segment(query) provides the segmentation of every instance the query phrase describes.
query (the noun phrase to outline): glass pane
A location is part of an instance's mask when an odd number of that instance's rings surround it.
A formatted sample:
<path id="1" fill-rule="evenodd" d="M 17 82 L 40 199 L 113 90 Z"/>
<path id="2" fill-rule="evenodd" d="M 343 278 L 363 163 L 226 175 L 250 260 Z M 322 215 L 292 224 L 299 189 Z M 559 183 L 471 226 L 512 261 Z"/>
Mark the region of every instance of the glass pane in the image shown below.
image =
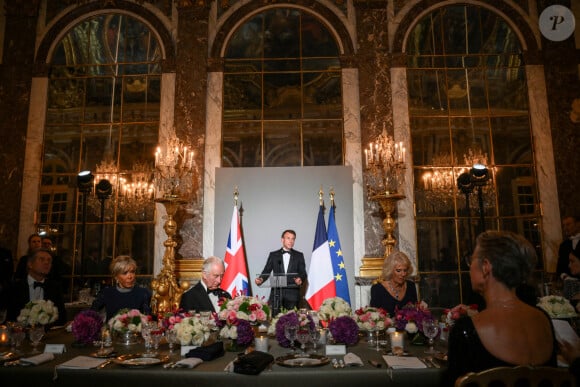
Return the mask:
<path id="1" fill-rule="evenodd" d="M 308 121 L 303 123 L 304 162 L 304 166 L 325 165 L 342 165 L 343 161 L 342 152 L 342 136 L 343 130 L 341 121 L 316 121 L 314 122 Z"/>
<path id="2" fill-rule="evenodd" d="M 80 137 L 77 133 L 73 134 L 65 140 L 61 140 L 61 136 L 52 136 L 45 138 L 44 145 L 44 163 L 56 163 L 59 165 L 59 169 L 58 173 L 78 173 L 78 165 L 80 146 Z M 48 184 L 54 184 L 52 182 Z"/>
<path id="3" fill-rule="evenodd" d="M 264 122 L 264 166 L 300 166 L 301 155 L 300 140 L 300 128 L 298 122 Z"/>
<path id="4" fill-rule="evenodd" d="M 341 118 L 343 114 L 342 109 L 342 89 L 340 73 L 326 72 L 321 73 L 304 73 L 304 93 L 303 102 L 304 100 L 303 115 L 306 118 Z"/>
<path id="5" fill-rule="evenodd" d="M 420 298 L 428 304 L 430 308 L 435 308 L 439 307 L 444 308 L 450 308 L 460 303 L 459 284 L 459 278 L 458 274 L 429 273 L 422 276 L 419 284 Z M 437 316 L 435 317 L 439 318 L 442 316 Z"/>
<path id="6" fill-rule="evenodd" d="M 408 77 L 409 99 L 410 108 L 414 115 L 439 115 L 446 114 L 448 104 L 445 83 L 445 73 L 441 70 L 428 70 L 416 71 L 408 70 Z"/>
<path id="7" fill-rule="evenodd" d="M 419 271 L 430 271 L 437 270 L 438 258 L 441 251 L 450 251 L 454 249 L 456 244 L 456 234 L 455 225 L 453 219 L 418 219 L 417 224 L 417 242 L 418 250 L 417 254 L 421 258 L 419 262 Z"/>
<path id="8" fill-rule="evenodd" d="M 287 8 L 274 8 L 263 13 L 265 17 L 264 24 L 264 57 L 269 58 L 298 58 L 300 55 L 300 17 L 301 13 L 299 10 Z"/>
<path id="9" fill-rule="evenodd" d="M 536 213 L 535 203 L 537 203 L 537 198 L 535 180 L 531 172 L 531 168 L 527 167 L 506 167 L 496 167 L 496 183 L 498 195 L 502 199 L 499 203 L 499 212 L 500 216 L 507 216 Z"/>
<path id="10" fill-rule="evenodd" d="M 450 155 L 450 151 L 449 122 L 449 118 L 417 117 L 410 117 L 411 121 L 411 132 L 413 148 L 413 164 L 418 166 L 423 165 L 433 165 L 436 158 L 442 155 Z"/>
<path id="11" fill-rule="evenodd" d="M 302 56 L 308 57 L 325 56 L 338 56 L 339 54 L 337 45 L 327 28 L 317 19 L 311 15 L 304 13 L 302 19 Z"/>
<path id="12" fill-rule="evenodd" d="M 493 144 L 495 164 L 530 164 L 532 161 L 532 155 L 531 151 L 532 147 L 530 131 L 530 124 L 527 114 L 526 116 L 496 117 L 491 117 L 491 125 L 493 133 Z"/>
<path id="13" fill-rule="evenodd" d="M 264 77 L 265 92 L 266 94 L 264 102 L 264 119 L 296 119 L 301 117 L 302 99 L 302 89 L 301 85 L 300 74 L 265 74 Z"/>
<path id="14" fill-rule="evenodd" d="M 524 68 L 510 67 L 509 68 L 489 69 L 486 74 L 489 85 L 488 92 L 489 106 L 492 114 L 512 114 L 517 113 L 522 114 L 527 113 L 528 105 L 528 91 L 527 91 Z"/>
<path id="15" fill-rule="evenodd" d="M 232 74 L 226 74 L 224 77 L 224 120 L 237 119 L 260 119 L 262 112 L 262 82 L 260 74 L 244 74 L 240 75 Z"/>
<path id="16" fill-rule="evenodd" d="M 489 123 L 487 118 L 468 118 L 454 118 L 450 120 L 453 136 L 452 141 L 454 154 L 457 165 L 470 167 L 477 163 L 489 165 L 491 160 L 490 157 Z"/>
<path id="17" fill-rule="evenodd" d="M 227 167 L 254 167 L 261 166 L 262 161 L 261 146 L 261 126 L 260 122 L 232 122 L 223 124 L 222 131 L 222 166 Z"/>

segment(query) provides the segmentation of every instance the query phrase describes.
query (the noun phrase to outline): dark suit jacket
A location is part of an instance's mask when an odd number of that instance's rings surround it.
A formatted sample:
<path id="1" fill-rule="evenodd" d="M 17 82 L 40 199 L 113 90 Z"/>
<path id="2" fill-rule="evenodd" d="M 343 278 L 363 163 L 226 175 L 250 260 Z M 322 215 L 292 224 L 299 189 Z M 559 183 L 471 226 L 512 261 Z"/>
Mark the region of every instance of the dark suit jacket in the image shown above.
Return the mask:
<path id="1" fill-rule="evenodd" d="M 556 272 L 559 277 L 563 273 L 570 275 L 569 262 L 569 255 L 572 251 L 572 239 L 566 238 L 559 246 L 558 258 Z M 580 254 L 580 241 L 576 247 L 575 251 Z"/>
<path id="2" fill-rule="evenodd" d="M 15 321 L 21 310 L 30 301 L 29 286 L 27 280 L 17 280 L 11 285 L 6 293 L 7 299 L 7 319 L 10 321 Z M 62 291 L 61 283 L 47 278 L 44 282 L 44 300 L 51 300 L 58 309 L 59 316 L 54 325 L 64 325 L 67 320 L 66 311 Z"/>
<path id="3" fill-rule="evenodd" d="M 184 309 L 185 311 L 194 310 L 197 312 L 205 311 L 220 312 L 215 310 L 206 290 L 200 280 L 195 286 L 194 286 L 182 295 L 180 303 L 180 308 Z M 221 298 L 231 299 L 231 296 L 228 292 L 218 288 L 218 296 L 221 300 Z"/>
<path id="4" fill-rule="evenodd" d="M 301 278 L 303 285 L 307 276 L 304 256 L 302 252 L 292 249 L 290 252 L 290 258 L 287 273 L 297 273 L 292 276 L 287 276 L 287 283 L 294 286 L 282 288 L 272 288 L 270 294 L 269 303 L 274 309 L 274 314 L 280 310 L 277 306 L 287 309 L 298 307 L 300 300 L 300 287 L 293 284 L 296 276 Z M 274 275 L 285 275 L 283 259 L 283 248 L 270 252 L 265 266 L 262 271 L 261 278 L 265 281 L 271 273 Z M 276 299 L 279 295 L 279 304 L 276 306 Z"/>

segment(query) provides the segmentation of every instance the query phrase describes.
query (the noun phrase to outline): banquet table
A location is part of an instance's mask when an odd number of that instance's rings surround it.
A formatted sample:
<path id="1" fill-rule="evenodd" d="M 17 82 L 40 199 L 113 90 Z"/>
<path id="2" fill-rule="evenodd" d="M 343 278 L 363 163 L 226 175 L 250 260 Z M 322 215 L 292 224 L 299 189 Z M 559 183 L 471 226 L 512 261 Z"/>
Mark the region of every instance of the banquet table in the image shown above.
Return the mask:
<path id="1" fill-rule="evenodd" d="M 314 367 L 288 367 L 275 364 L 256 376 L 243 375 L 224 371 L 226 365 L 236 358 L 237 353 L 227 351 L 224 356 L 214 360 L 205 362 L 192 369 L 182 368 L 174 368 L 166 369 L 159 365 L 141 368 L 129 368 L 113 363 L 101 369 L 58 369 L 58 365 L 77 356 L 93 354 L 99 349 L 93 346 L 81 347 L 73 346 L 73 334 L 61 330 L 48 332 L 43 340 L 43 344 L 65 344 L 66 352 L 55 355 L 55 360 L 36 366 L 0 366 L 0 379 L 5 386 L 80 386 L 84 387 L 99 386 L 131 386 L 138 385 L 147 386 L 160 385 L 198 387 L 235 384 L 237 387 L 262 385 L 280 387 L 295 386 L 355 386 L 362 383 L 365 387 L 372 386 L 440 386 L 446 364 L 441 363 L 441 368 L 431 367 L 420 369 L 389 369 L 382 357 L 382 352 L 369 347 L 364 338 L 356 345 L 347 347 L 347 351 L 357 355 L 363 360 L 363 366 L 334 368 L 331 363 Z M 144 352 L 144 344 L 127 345 L 115 344 L 115 352 L 119 355 Z M 280 347 L 271 337 L 269 351 L 275 358 L 289 353 L 289 349 Z M 408 354 L 423 358 L 425 347 L 407 346 Z M 159 351 L 163 354 L 169 354 L 167 344 L 161 344 Z M 171 356 L 173 361 L 180 359 L 179 348 Z M 21 349 L 25 354 L 31 349 L 28 343 L 24 343 Z M 382 365 L 379 369 L 368 363 L 373 360 Z M 329 358 L 343 359 L 343 356 L 329 356 Z"/>

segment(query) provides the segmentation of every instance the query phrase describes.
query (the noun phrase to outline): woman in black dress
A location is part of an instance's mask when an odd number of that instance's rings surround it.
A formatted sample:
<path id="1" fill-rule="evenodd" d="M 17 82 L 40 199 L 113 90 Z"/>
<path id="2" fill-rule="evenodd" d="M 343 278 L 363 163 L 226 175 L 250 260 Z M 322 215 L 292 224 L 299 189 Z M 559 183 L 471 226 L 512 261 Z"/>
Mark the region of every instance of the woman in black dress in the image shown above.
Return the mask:
<path id="1" fill-rule="evenodd" d="M 474 316 L 460 318 L 452 328 L 449 338 L 447 386 L 453 386 L 457 378 L 469 372 L 479 372 L 486 369 L 502 366 L 530 365 L 535 366 L 557 366 L 557 344 L 551 321 L 547 314 L 537 307 L 526 304 L 517 297 L 516 288 L 527 281 L 535 265 L 537 257 L 533 246 L 523 237 L 510 232 L 487 231 L 479 235 L 470 265 L 470 277 L 473 290 L 482 295 L 486 302 L 486 308 Z"/>
<path id="2" fill-rule="evenodd" d="M 378 282 L 371 287 L 371 295 L 370 306 L 383 308 L 388 312 L 390 316 L 394 316 L 396 308 L 401 308 L 409 303 L 417 303 L 417 291 L 414 283 L 406 278 L 412 273 L 413 269 L 412 265 L 408 257 L 400 251 L 397 251 L 392 253 L 384 260 L 382 274 Z"/>

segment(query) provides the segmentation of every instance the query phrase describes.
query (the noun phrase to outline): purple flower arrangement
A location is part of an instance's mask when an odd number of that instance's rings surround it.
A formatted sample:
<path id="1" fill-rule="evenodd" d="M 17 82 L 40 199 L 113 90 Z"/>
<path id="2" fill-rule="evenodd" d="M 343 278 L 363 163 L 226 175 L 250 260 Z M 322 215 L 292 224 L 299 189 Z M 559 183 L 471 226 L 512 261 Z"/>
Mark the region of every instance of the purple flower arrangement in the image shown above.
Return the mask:
<path id="1" fill-rule="evenodd" d="M 358 335 L 359 329 L 358 325 L 354 319 L 348 316 L 342 316 L 334 319 L 330 321 L 329 325 L 329 329 L 335 342 L 339 343 L 343 343 L 349 345 L 355 345 L 358 341 Z"/>
<path id="2" fill-rule="evenodd" d="M 276 338 L 280 346 L 287 348 L 289 348 L 291 345 L 290 341 L 286 338 L 285 333 L 285 325 L 294 325 L 302 327 L 307 326 L 311 330 L 316 328 L 315 324 L 311 316 L 307 314 L 299 313 L 295 311 L 291 311 L 287 313 L 280 316 L 277 321 L 275 327 L 275 332 Z"/>
<path id="3" fill-rule="evenodd" d="M 394 322 L 396 329 L 402 331 L 404 330 L 412 334 L 418 331 L 422 333 L 423 329 L 422 325 L 424 319 L 432 319 L 433 317 L 425 302 L 419 302 L 415 304 L 409 303 L 400 309 L 396 308 L 395 313 Z"/>
<path id="4" fill-rule="evenodd" d="M 75 316 L 71 326 L 73 335 L 78 343 L 85 344 L 90 344 L 95 341 L 100 339 L 101 329 L 103 325 L 103 321 L 98 312 L 89 309 L 82 311 Z"/>
<path id="5" fill-rule="evenodd" d="M 238 345 L 245 346 L 249 345 L 253 342 L 255 335 L 254 330 L 249 321 L 245 320 L 237 319 L 237 336 L 238 334 L 237 341 Z"/>

